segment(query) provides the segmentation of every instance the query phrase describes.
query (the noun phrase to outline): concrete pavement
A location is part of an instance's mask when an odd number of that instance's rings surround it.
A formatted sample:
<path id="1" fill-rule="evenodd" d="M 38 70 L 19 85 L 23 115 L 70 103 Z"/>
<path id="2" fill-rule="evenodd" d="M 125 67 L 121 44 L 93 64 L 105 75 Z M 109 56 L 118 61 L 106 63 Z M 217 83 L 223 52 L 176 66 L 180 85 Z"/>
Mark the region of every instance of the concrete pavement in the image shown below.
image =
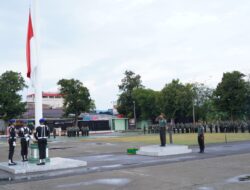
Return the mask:
<path id="1" fill-rule="evenodd" d="M 154 157 L 134 155 L 126 155 L 126 149 L 133 146 L 139 146 L 141 145 L 130 143 L 115 143 L 89 142 L 83 143 L 72 139 L 68 141 L 55 141 L 50 144 L 50 153 L 51 157 L 57 156 L 87 161 L 89 166 L 71 170 L 63 170 L 45 173 L 43 172 L 32 175 L 24 175 L 12 176 L 8 173 L 0 171 L 0 189 L 33 189 L 69 189 L 73 190 L 82 189 L 174 189 L 198 189 L 202 190 L 225 189 L 250 189 L 250 182 L 238 182 L 241 175 L 250 176 L 250 169 L 249 165 L 250 155 L 250 142 L 244 142 L 208 145 L 205 150 L 206 154 L 198 154 L 198 147 L 192 146 L 193 153 L 182 155 L 162 157 Z M 5 157 L 8 147 L 0 143 L 0 161 L 6 161 Z M 18 146 L 15 154 L 15 158 L 20 159 Z M 14 181 L 8 181 L 9 179 Z"/>
<path id="2" fill-rule="evenodd" d="M 237 190 L 250 190 L 250 182 L 238 182 L 238 177 L 244 174 L 250 175 L 250 165 L 249 167 L 250 154 L 241 154 L 239 155 L 225 156 L 221 157 L 197 160 L 192 160 L 183 162 L 179 162 L 149 166 L 113 170 L 102 172 L 89 173 L 85 174 L 40 180 L 21 182 L 22 183 L 5 184 L 0 186 L 0 190 L 17 190 L 21 189 L 40 190 L 56 189 L 65 190 L 111 190 L 151 190 L 155 189 L 160 190 Z"/>

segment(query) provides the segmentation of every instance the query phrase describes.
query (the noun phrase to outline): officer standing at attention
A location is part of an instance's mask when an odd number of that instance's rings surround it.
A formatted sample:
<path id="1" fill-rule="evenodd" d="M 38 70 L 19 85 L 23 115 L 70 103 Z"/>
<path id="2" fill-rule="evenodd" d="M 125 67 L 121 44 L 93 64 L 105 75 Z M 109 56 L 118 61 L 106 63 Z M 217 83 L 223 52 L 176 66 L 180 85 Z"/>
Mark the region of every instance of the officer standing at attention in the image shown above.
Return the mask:
<path id="1" fill-rule="evenodd" d="M 31 131 L 27 126 L 25 122 L 24 125 L 20 130 L 19 132 L 19 136 L 21 140 L 21 152 L 22 160 L 23 162 L 28 161 L 28 157 L 27 159 L 28 153 L 29 141 L 30 139 Z"/>
<path id="2" fill-rule="evenodd" d="M 199 154 L 200 153 L 204 153 L 205 146 L 204 139 L 204 128 L 201 123 L 200 125 L 199 123 L 198 130 L 198 142 L 200 150 Z"/>
<path id="3" fill-rule="evenodd" d="M 159 124 L 160 136 L 161 145 L 160 146 L 164 147 L 166 144 L 166 125 L 167 123 L 163 113 L 161 115 L 156 118 L 156 120 L 157 120 Z"/>
<path id="4" fill-rule="evenodd" d="M 49 133 L 49 129 L 45 124 L 45 118 L 44 120 L 43 118 L 39 120 L 40 124 L 41 125 L 37 127 L 34 135 L 35 139 L 38 141 L 39 157 L 39 163 L 36 164 L 38 165 L 45 165 L 46 153 L 47 139 L 49 135 L 50 131 Z"/>
<path id="5" fill-rule="evenodd" d="M 9 166 L 16 165 L 15 161 L 14 163 L 13 161 L 13 157 L 16 144 L 16 132 L 14 124 L 15 121 L 14 120 L 10 120 L 9 122 L 9 126 L 7 130 L 8 139 L 9 147 L 9 154 L 8 158 L 9 160 L 8 164 Z"/>
<path id="6" fill-rule="evenodd" d="M 55 140 L 56 137 L 56 128 L 54 126 L 53 131 L 53 136 Z"/>

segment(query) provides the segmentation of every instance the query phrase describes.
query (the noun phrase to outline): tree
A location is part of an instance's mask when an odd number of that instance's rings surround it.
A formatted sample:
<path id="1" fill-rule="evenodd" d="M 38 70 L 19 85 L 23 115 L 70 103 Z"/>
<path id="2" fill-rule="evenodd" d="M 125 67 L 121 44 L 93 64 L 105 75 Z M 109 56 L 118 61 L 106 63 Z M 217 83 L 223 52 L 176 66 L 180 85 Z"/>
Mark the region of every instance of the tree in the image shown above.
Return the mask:
<path id="1" fill-rule="evenodd" d="M 122 114 L 127 117 L 129 118 L 133 118 L 133 107 L 134 105 L 132 97 L 130 94 L 124 92 L 120 94 L 118 99 L 117 102 L 117 111 L 121 114 Z"/>
<path id="2" fill-rule="evenodd" d="M 196 118 L 196 121 L 199 120 L 207 121 L 208 119 L 208 113 L 210 113 L 212 108 L 211 107 L 211 98 L 213 94 L 213 89 L 209 88 L 203 84 L 201 83 L 196 83 L 192 84 L 193 88 L 192 88 L 194 93 L 193 102 L 195 118 Z"/>
<path id="3" fill-rule="evenodd" d="M 125 74 L 125 77 L 121 80 L 122 84 L 120 85 L 118 85 L 120 91 L 125 92 L 126 92 L 133 93 L 131 92 L 135 89 L 142 88 L 145 86 L 142 85 L 141 76 L 139 75 L 134 75 L 136 74 L 132 71 L 130 71 L 126 70 L 124 74 Z"/>
<path id="4" fill-rule="evenodd" d="M 172 145 L 173 141 L 172 134 L 173 124 L 177 118 L 180 121 L 186 120 L 187 116 L 191 112 L 193 100 L 193 96 L 192 85 L 188 84 L 184 86 L 178 79 L 176 80 L 172 80 L 172 82 L 168 84 L 165 85 L 161 92 L 161 106 L 162 106 L 161 110 L 165 113 L 167 117 L 171 119 L 171 124 L 169 130 L 169 136 L 170 142 Z"/>
<path id="5" fill-rule="evenodd" d="M 247 93 L 245 108 L 245 115 L 247 119 L 250 119 L 250 75 L 248 75 L 248 79 L 246 83 Z"/>
<path id="6" fill-rule="evenodd" d="M 75 118 L 75 123 L 77 126 L 77 121 L 78 117 L 82 112 L 86 112 L 95 107 L 94 105 L 94 101 L 92 101 L 90 97 L 89 90 L 85 87 L 83 85 L 79 80 L 71 79 L 60 79 L 57 84 L 60 86 L 60 92 L 62 95 L 64 99 L 64 103 L 63 104 L 65 115 L 67 116 L 70 114 L 74 114 Z"/>
<path id="7" fill-rule="evenodd" d="M 247 84 L 245 80 L 244 82 L 244 74 L 239 72 L 240 71 L 233 71 L 232 73 L 228 72 L 223 74 L 223 76 L 222 81 L 218 84 L 216 89 L 214 92 L 214 97 L 215 107 L 216 107 L 218 111 L 223 112 L 227 114 L 228 118 L 232 120 L 239 119 L 245 114 L 245 107 L 247 100 Z"/>
<path id="8" fill-rule="evenodd" d="M 132 92 L 132 96 L 135 102 L 136 102 L 136 106 L 137 114 L 140 119 L 149 119 L 153 120 L 160 114 L 160 110 L 157 101 L 159 97 L 160 93 L 161 92 L 154 91 L 150 89 L 144 89 L 140 88 L 142 89 L 136 89 Z"/>
<path id="9" fill-rule="evenodd" d="M 135 73 L 131 71 L 125 71 L 125 77 L 120 81 L 122 82 L 121 85 L 118 85 L 119 89 L 122 93 L 119 95 L 117 103 L 117 109 L 119 113 L 124 115 L 129 118 L 132 118 L 133 116 L 133 112 L 134 100 L 132 96 L 132 94 L 133 90 L 141 88 L 143 88 L 140 75 L 135 75 Z"/>
<path id="10" fill-rule="evenodd" d="M 0 87 L 1 91 L 0 96 L 0 117 L 6 121 L 12 118 L 20 117 L 26 110 L 25 107 L 26 103 L 20 101 L 22 100 L 21 96 L 17 93 L 27 87 L 23 78 L 20 73 L 15 72 L 11 71 L 7 71 L 1 75 L 0 78 Z"/>
<path id="11" fill-rule="evenodd" d="M 178 79 L 176 80 L 172 80 L 172 82 L 168 84 L 165 85 L 161 92 L 161 108 L 162 112 L 166 114 L 166 116 L 173 120 L 175 119 L 184 120 L 189 116 L 190 118 L 192 111 L 192 106 L 193 96 L 192 85 L 188 84 L 184 86 Z"/>

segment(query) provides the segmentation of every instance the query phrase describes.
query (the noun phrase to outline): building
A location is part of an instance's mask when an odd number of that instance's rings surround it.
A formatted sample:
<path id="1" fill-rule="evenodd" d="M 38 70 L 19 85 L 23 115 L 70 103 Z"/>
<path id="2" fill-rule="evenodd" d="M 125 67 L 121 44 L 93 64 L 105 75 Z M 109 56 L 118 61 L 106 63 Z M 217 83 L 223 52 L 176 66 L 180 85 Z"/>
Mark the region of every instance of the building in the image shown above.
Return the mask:
<path id="1" fill-rule="evenodd" d="M 61 94 L 54 92 L 43 92 L 42 95 L 42 101 L 43 113 L 43 117 L 48 118 L 59 118 L 63 117 L 64 112 L 63 111 L 63 98 Z M 30 94 L 28 95 L 27 96 L 27 103 L 26 107 L 27 111 L 24 113 L 22 117 L 25 118 L 34 118 L 35 116 L 35 94 Z"/>
<path id="2" fill-rule="evenodd" d="M 78 122 L 78 127 L 88 126 L 91 131 L 109 131 L 113 130 L 118 131 L 123 131 L 128 129 L 128 118 L 123 118 L 118 113 L 115 106 L 113 106 L 113 109 L 103 110 L 98 110 L 94 113 L 84 113 L 80 114 Z M 63 98 L 60 93 L 52 92 L 42 92 L 43 116 L 44 118 L 48 119 L 50 127 L 53 128 L 54 126 L 58 127 L 60 126 L 64 131 L 69 126 L 73 126 L 73 119 L 67 119 L 66 124 L 63 118 L 64 117 L 63 104 Z M 35 94 L 31 94 L 27 96 L 27 111 L 23 114 L 22 119 L 33 119 L 35 116 Z"/>
<path id="3" fill-rule="evenodd" d="M 42 102 L 43 106 L 48 107 L 52 109 L 58 108 L 62 108 L 63 106 L 63 99 L 62 95 L 58 93 L 48 92 L 43 92 L 42 95 Z M 27 103 L 30 104 L 34 104 L 35 102 L 35 94 L 29 94 L 31 95 L 27 95 Z"/>

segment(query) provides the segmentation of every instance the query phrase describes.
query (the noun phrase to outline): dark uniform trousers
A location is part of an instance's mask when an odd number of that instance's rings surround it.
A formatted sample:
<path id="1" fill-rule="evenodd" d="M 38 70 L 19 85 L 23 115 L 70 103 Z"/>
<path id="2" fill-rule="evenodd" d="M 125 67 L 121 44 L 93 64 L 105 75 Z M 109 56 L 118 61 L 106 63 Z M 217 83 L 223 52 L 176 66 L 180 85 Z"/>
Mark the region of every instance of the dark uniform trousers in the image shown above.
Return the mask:
<path id="1" fill-rule="evenodd" d="M 204 142 L 204 136 L 205 135 L 202 134 L 198 135 L 198 143 L 200 148 L 200 152 L 204 152 L 205 145 Z"/>
<path id="2" fill-rule="evenodd" d="M 28 140 L 27 142 L 25 138 L 21 138 L 21 155 L 23 156 L 27 156 L 28 154 Z"/>
<path id="3" fill-rule="evenodd" d="M 160 127 L 160 136 L 161 146 L 165 146 L 166 144 L 166 127 Z"/>
<path id="4" fill-rule="evenodd" d="M 14 152 L 15 146 L 12 144 L 16 141 L 12 139 L 10 139 L 8 140 L 9 146 L 9 154 L 8 159 L 12 161 L 13 159 Z"/>
<path id="5" fill-rule="evenodd" d="M 45 138 L 40 138 L 42 139 L 38 139 L 38 143 L 39 155 L 39 159 L 45 159 L 46 157 L 46 153 L 47 139 Z"/>

